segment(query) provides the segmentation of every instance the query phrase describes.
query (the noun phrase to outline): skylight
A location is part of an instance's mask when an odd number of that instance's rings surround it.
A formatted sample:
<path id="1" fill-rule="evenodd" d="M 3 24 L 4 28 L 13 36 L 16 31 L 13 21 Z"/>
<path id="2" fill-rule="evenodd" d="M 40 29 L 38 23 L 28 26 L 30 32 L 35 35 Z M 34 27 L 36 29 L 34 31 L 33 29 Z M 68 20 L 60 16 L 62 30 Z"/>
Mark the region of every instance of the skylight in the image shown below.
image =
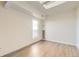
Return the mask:
<path id="1" fill-rule="evenodd" d="M 67 1 L 40 1 L 40 2 L 43 6 L 46 10 L 47 9 L 57 6 L 66 2 Z"/>

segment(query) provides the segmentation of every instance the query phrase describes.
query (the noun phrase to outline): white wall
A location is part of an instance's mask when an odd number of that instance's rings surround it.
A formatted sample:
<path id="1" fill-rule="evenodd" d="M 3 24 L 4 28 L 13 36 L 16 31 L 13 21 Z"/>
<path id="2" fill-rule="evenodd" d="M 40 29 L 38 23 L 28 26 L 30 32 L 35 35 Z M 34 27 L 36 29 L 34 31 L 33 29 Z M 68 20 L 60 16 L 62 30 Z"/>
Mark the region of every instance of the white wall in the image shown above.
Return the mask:
<path id="1" fill-rule="evenodd" d="M 74 9 L 70 9 L 68 10 L 62 11 L 58 13 L 57 12 L 54 16 L 53 14 L 47 18 L 47 20 L 45 22 L 46 38 L 46 40 L 49 40 L 50 41 L 64 43 L 65 44 L 76 45 L 76 10 Z"/>
<path id="2" fill-rule="evenodd" d="M 77 9 L 77 19 L 76 23 L 77 27 L 76 34 L 77 32 L 77 47 L 79 50 L 79 6 Z"/>
<path id="3" fill-rule="evenodd" d="M 28 45 L 35 42 L 40 40 L 41 39 L 33 40 L 32 37 L 32 19 L 33 17 L 28 14 L 25 14 L 15 10 L 8 8 L 6 8 L 0 7 L 0 49 L 1 47 L 0 52 L 0 56 L 2 56 L 6 54 L 14 51 Z"/>

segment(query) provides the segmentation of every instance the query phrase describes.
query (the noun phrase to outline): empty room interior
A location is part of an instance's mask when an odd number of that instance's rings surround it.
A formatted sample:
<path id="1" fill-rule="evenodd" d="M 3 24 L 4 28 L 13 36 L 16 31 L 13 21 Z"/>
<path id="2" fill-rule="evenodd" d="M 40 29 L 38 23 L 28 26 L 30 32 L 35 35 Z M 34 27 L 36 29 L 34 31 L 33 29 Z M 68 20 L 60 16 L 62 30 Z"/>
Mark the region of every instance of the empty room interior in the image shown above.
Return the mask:
<path id="1" fill-rule="evenodd" d="M 0 1 L 0 57 L 79 57 L 79 1 Z"/>

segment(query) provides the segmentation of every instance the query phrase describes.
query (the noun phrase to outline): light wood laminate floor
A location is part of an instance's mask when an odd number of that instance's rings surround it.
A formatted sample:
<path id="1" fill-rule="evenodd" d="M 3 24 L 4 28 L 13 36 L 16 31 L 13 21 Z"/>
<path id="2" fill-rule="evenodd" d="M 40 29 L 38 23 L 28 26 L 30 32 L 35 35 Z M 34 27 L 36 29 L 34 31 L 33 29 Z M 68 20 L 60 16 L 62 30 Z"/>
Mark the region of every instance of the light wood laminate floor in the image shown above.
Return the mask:
<path id="1" fill-rule="evenodd" d="M 4 56 L 11 57 L 76 57 L 77 56 L 78 58 L 79 54 L 79 50 L 77 50 L 77 48 L 75 46 L 67 45 L 59 43 L 47 41 L 40 41 L 38 42 L 23 49 L 14 53 L 12 53 Z"/>

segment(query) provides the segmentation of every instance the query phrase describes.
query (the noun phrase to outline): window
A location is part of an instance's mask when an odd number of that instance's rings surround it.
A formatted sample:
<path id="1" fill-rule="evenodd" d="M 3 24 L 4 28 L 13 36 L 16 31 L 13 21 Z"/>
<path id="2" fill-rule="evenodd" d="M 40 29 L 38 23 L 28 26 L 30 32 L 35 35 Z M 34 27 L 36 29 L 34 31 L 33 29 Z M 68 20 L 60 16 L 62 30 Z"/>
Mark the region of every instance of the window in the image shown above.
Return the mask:
<path id="1" fill-rule="evenodd" d="M 37 20 L 33 20 L 33 30 L 38 30 L 38 21 Z"/>
<path id="2" fill-rule="evenodd" d="M 38 34 L 38 20 L 32 20 L 33 30 L 33 39 L 37 38 Z"/>

